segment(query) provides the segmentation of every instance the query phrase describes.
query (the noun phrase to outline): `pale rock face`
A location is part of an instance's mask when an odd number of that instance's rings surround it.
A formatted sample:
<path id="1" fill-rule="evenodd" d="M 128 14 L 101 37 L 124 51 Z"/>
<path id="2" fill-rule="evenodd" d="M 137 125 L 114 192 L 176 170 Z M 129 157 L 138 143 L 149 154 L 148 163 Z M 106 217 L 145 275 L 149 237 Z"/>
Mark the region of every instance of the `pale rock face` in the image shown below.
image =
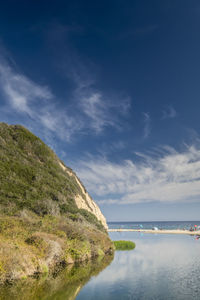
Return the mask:
<path id="1" fill-rule="evenodd" d="M 81 189 L 82 193 L 85 197 L 85 199 L 83 198 L 81 194 L 75 196 L 75 200 L 76 204 L 79 209 L 84 209 L 90 212 L 96 216 L 99 221 L 101 221 L 102 225 L 104 226 L 106 230 L 108 230 L 108 226 L 107 225 L 106 220 L 97 204 L 94 201 L 87 192 L 77 177 L 74 173 L 69 171 L 60 161 L 59 164 L 63 170 L 65 170 L 70 176 L 74 176 L 74 177 Z"/>

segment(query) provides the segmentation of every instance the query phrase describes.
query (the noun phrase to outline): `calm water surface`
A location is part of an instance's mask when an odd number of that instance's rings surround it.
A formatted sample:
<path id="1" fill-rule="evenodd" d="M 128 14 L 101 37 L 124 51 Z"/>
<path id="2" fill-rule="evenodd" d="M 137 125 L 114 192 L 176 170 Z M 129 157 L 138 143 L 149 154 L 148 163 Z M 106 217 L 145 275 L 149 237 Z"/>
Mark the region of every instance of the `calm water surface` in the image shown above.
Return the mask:
<path id="1" fill-rule="evenodd" d="M 181 299 L 187 300 L 192 299 L 200 299 L 200 240 L 195 240 L 195 237 L 182 235 L 160 235 L 133 233 L 132 232 L 122 233 L 112 232 L 110 236 L 112 240 L 131 240 L 136 242 L 136 246 L 135 250 L 131 251 L 116 252 L 115 257 L 112 263 L 96 277 L 91 278 L 89 282 L 84 286 L 76 298 L 77 300 L 104 299 L 124 299 L 147 299 L 149 300 L 154 299 L 167 300 L 172 299 L 176 300 Z"/>

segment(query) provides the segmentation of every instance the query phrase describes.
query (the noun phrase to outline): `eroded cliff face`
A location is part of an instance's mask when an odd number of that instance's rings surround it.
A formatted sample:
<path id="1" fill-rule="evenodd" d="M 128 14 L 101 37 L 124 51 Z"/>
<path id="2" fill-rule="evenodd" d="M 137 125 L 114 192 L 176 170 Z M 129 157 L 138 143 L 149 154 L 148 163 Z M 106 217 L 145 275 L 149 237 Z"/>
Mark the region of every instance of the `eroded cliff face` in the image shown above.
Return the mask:
<path id="1" fill-rule="evenodd" d="M 70 171 L 64 166 L 62 162 L 59 161 L 59 164 L 62 169 L 65 170 L 66 173 L 71 176 L 75 179 L 77 183 L 80 187 L 82 194 L 79 194 L 74 197 L 74 199 L 78 208 L 80 209 L 84 209 L 90 212 L 96 216 L 99 221 L 101 221 L 102 224 L 107 231 L 108 227 L 106 221 L 106 220 L 99 207 L 98 206 L 90 196 L 74 172 Z"/>

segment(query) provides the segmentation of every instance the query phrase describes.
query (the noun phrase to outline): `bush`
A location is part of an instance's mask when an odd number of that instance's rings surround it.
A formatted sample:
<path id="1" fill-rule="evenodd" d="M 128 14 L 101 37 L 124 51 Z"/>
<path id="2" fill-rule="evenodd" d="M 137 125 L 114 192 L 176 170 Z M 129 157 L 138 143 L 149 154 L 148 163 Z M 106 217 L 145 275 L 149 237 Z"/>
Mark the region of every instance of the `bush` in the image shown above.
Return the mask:
<path id="1" fill-rule="evenodd" d="M 79 213 L 84 217 L 86 221 L 90 223 L 95 225 L 99 230 L 104 231 L 105 231 L 105 230 L 102 224 L 97 218 L 95 215 L 88 211 L 84 209 L 79 209 Z"/>
<path id="2" fill-rule="evenodd" d="M 119 241 L 115 241 L 113 242 L 116 250 L 133 250 L 135 247 L 135 243 L 130 241 L 125 241 L 121 240 Z"/>
<path id="3" fill-rule="evenodd" d="M 70 213 L 69 215 L 68 213 L 68 217 L 73 221 L 78 221 L 79 219 L 77 215 L 78 214 L 74 214 Z"/>

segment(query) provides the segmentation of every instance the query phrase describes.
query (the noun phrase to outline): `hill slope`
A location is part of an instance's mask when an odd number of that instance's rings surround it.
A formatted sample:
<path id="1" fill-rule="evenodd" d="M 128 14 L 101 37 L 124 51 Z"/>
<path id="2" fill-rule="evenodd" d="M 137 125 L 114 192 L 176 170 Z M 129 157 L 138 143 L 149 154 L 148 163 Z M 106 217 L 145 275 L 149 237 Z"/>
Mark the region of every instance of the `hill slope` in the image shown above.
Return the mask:
<path id="1" fill-rule="evenodd" d="M 4 123 L 0 123 L 0 246 L 2 250 L 0 253 L 0 281 L 13 279 L 42 272 L 45 270 L 54 270 L 60 263 L 65 264 L 88 259 L 94 256 L 108 252 L 112 252 L 113 246 L 106 232 L 107 226 L 106 221 L 99 208 L 86 191 L 83 185 L 74 172 L 60 161 L 56 154 L 37 137 L 25 128 L 19 125 L 8 125 Z"/>
<path id="2" fill-rule="evenodd" d="M 37 214 L 42 215 L 48 214 L 55 215 L 72 212 L 73 213 L 77 211 L 77 208 L 84 209 L 94 214 L 101 224 L 107 229 L 106 221 L 99 208 L 90 197 L 82 184 L 73 171 L 62 163 L 51 149 L 47 146 L 37 137 L 23 127 L 18 125 L 10 126 L 6 124 L 0 123 L 0 176 L 1 188 L 0 193 L 1 205 L 1 209 L 5 208 L 7 212 L 13 213 L 24 208 L 30 209 Z"/>

